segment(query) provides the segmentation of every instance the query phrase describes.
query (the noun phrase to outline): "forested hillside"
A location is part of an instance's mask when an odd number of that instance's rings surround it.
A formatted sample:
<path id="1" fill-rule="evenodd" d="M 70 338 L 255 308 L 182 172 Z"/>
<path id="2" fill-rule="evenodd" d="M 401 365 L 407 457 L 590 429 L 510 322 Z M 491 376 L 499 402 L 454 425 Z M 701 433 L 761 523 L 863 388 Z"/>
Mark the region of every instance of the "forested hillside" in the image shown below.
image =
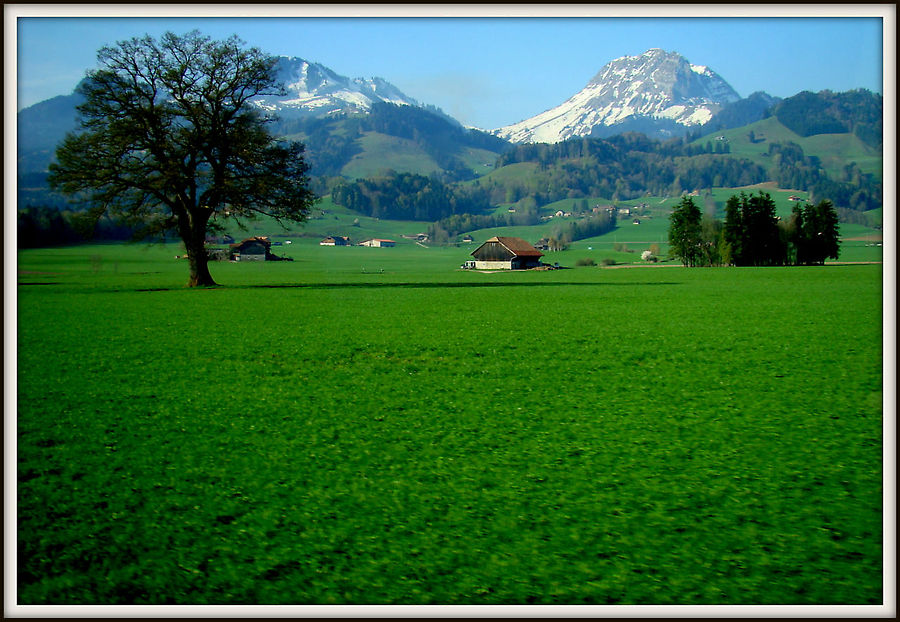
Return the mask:
<path id="1" fill-rule="evenodd" d="M 869 146 L 880 150 L 882 146 L 883 122 L 883 97 L 866 90 L 854 90 L 840 93 L 825 91 L 814 93 L 805 91 L 786 99 L 776 106 L 774 114 L 782 124 L 803 137 L 821 134 L 853 133 Z"/>
<path id="2" fill-rule="evenodd" d="M 368 114 L 346 115 L 315 119 L 299 119 L 277 122 L 274 128 L 280 134 L 300 140 L 306 144 L 306 151 L 313 176 L 335 177 L 341 175 L 344 168 L 354 156 L 366 155 L 360 137 L 372 132 L 405 139 L 412 142 L 424 155 L 434 160 L 442 170 L 442 178 L 446 181 L 473 179 L 476 174 L 463 158 L 465 148 L 483 149 L 495 156 L 510 148 L 510 144 L 499 138 L 477 130 L 464 128 L 436 110 L 381 103 L 375 103 Z M 383 162 L 383 169 L 393 168 L 390 159 Z"/>
<path id="3" fill-rule="evenodd" d="M 490 196 L 481 186 L 463 186 L 446 184 L 432 177 L 413 174 L 393 172 L 387 176 L 342 183 L 334 188 L 331 195 L 334 202 L 367 216 L 403 220 L 435 221 L 452 214 L 479 213 L 491 209 Z"/>
<path id="4" fill-rule="evenodd" d="M 782 100 L 761 92 L 756 92 L 745 98 L 727 105 L 713 116 L 709 122 L 693 133 L 698 136 L 706 134 L 712 131 L 719 131 L 739 127 L 753 123 L 770 115 L 773 107 Z"/>
<path id="5" fill-rule="evenodd" d="M 828 175 L 817 156 L 808 155 L 795 143 L 769 142 L 764 165 L 731 153 L 728 141 L 700 141 L 692 144 L 680 139 L 658 141 L 637 133 L 629 133 L 604 139 L 579 139 L 553 144 L 525 144 L 516 146 L 498 157 L 496 169 L 490 174 L 468 183 L 448 183 L 432 177 L 395 173 L 369 179 L 342 182 L 333 189 L 332 198 L 336 203 L 370 216 L 422 220 L 437 220 L 460 214 L 487 215 L 496 205 L 516 205 L 518 224 L 531 224 L 536 218 L 539 207 L 562 199 L 604 197 L 614 201 L 635 199 L 645 195 L 670 196 L 719 187 L 739 187 L 773 181 L 780 187 L 810 192 L 815 200 L 827 199 L 833 202 L 845 222 L 866 222 L 863 212 L 881 207 L 882 185 L 874 175 L 862 172 L 854 162 L 847 163 L 837 178 Z M 448 222 L 445 228 L 455 230 Z"/>
<path id="6" fill-rule="evenodd" d="M 806 156 L 800 146 L 794 143 L 789 142 L 785 144 L 775 143 L 769 145 L 769 154 L 772 158 L 771 177 L 780 187 L 809 191 L 816 200 L 823 199 L 831 200 L 838 208 L 845 221 L 853 221 L 851 212 L 863 212 L 881 207 L 883 187 L 881 182 L 871 173 L 863 173 L 854 161 L 845 166 L 840 178 L 836 179 L 829 177 L 822 167 L 819 158 L 815 156 Z"/>
<path id="7" fill-rule="evenodd" d="M 727 144 L 691 145 L 678 138 L 662 142 L 638 133 L 627 133 L 604 139 L 580 139 L 554 144 L 528 144 L 518 146 L 498 158 L 498 166 L 527 162 L 536 163 L 539 167 L 537 175 L 518 183 L 506 183 L 516 197 L 533 192 L 539 204 L 548 203 L 564 198 L 603 196 L 615 200 L 636 198 L 645 194 L 676 195 L 699 188 L 743 186 L 766 181 L 766 169 L 747 160 L 736 158 L 727 154 Z M 488 176 L 481 184 L 491 184 L 493 176 Z"/>

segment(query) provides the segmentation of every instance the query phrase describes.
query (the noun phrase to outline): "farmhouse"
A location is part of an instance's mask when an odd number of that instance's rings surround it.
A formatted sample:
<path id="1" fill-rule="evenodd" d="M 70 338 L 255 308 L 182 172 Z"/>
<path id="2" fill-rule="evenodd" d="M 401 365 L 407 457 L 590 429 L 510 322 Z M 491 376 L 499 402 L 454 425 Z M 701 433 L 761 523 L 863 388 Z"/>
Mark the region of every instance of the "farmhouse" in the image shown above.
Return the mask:
<path id="1" fill-rule="evenodd" d="M 387 239 L 379 239 L 374 239 L 366 240 L 360 243 L 360 246 L 377 247 L 394 247 L 397 243 L 395 241 Z"/>
<path id="2" fill-rule="evenodd" d="M 291 260 L 288 258 L 283 258 L 270 253 L 271 243 L 268 237 L 260 236 L 256 236 L 243 240 L 242 242 L 230 245 L 231 252 L 231 256 L 234 261 L 272 261 Z"/>
<path id="3" fill-rule="evenodd" d="M 319 244 L 323 246 L 348 246 L 350 243 L 349 237 L 341 236 L 330 236 L 323 239 Z"/>
<path id="4" fill-rule="evenodd" d="M 489 239 L 470 254 L 475 258 L 475 269 L 525 269 L 538 267 L 543 253 L 523 239 L 515 237 L 501 237 L 497 236 Z"/>

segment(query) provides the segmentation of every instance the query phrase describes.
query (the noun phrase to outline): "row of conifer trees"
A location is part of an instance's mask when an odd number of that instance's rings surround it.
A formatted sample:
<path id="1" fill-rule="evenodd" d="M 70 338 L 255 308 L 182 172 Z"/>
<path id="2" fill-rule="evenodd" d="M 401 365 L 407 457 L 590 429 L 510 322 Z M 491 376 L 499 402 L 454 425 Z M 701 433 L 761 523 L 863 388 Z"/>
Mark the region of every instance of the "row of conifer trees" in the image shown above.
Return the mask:
<path id="1" fill-rule="evenodd" d="M 840 246 L 838 214 L 830 200 L 822 200 L 814 204 L 795 205 L 789 218 L 783 220 L 777 216 L 775 202 L 768 193 L 760 191 L 757 195 L 748 195 L 742 192 L 729 198 L 726 204 L 724 221 L 704 215 L 690 196 L 685 196 L 670 216 L 669 241 L 669 253 L 687 266 L 719 266 L 724 265 L 747 266 L 799 265 L 823 264 L 827 258 L 838 259 Z"/>

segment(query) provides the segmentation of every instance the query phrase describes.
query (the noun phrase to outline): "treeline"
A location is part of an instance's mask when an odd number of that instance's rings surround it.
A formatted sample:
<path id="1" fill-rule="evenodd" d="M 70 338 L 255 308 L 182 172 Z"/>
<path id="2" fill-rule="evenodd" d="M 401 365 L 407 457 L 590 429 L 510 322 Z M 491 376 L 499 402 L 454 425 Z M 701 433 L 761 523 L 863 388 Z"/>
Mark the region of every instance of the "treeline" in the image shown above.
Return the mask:
<path id="1" fill-rule="evenodd" d="M 476 214 L 466 213 L 449 215 L 429 225 L 427 232 L 429 239 L 433 244 L 440 245 L 452 242 L 463 233 L 480 229 L 509 226 L 530 226 L 540 223 L 540 217 L 536 209 L 518 210 L 514 213 L 498 214 Z"/>
<path id="2" fill-rule="evenodd" d="M 845 166 L 840 179 L 832 179 L 825 172 L 818 157 L 805 155 L 801 147 L 793 142 L 784 144 L 776 143 L 770 144 L 768 152 L 772 159 L 772 177 L 781 188 L 790 188 L 809 191 L 813 197 L 826 198 L 845 209 L 865 211 L 882 206 L 883 185 L 874 175 L 862 172 L 857 164 L 853 162 Z"/>
<path id="3" fill-rule="evenodd" d="M 430 240 L 435 244 L 445 244 L 453 241 L 463 233 L 480 229 L 510 226 L 528 226 L 538 224 L 541 219 L 537 210 L 527 209 L 505 214 L 453 214 L 430 225 L 427 231 Z M 602 235 L 615 229 L 617 223 L 615 210 L 591 213 L 581 218 L 566 222 L 554 228 L 551 237 L 552 246 L 557 250 L 574 241 Z"/>
<path id="4" fill-rule="evenodd" d="M 846 92 L 836 93 L 827 90 L 816 93 L 805 91 L 784 100 L 775 107 L 774 114 L 781 123 L 796 133 L 804 137 L 829 133 L 852 133 L 858 136 L 864 143 L 877 149 L 882 149 L 883 125 L 883 97 L 862 88 Z"/>
<path id="5" fill-rule="evenodd" d="M 83 243 L 89 240 L 110 241 L 134 240 L 136 231 L 128 226 L 116 223 L 105 217 L 96 222 L 85 212 L 58 209 L 52 206 L 39 205 L 26 207 L 18 211 L 17 234 L 17 248 L 35 248 Z"/>
<path id="6" fill-rule="evenodd" d="M 729 198 L 726 205 L 724 222 L 703 214 L 691 197 L 684 197 L 670 217 L 669 240 L 670 255 L 679 259 L 686 266 L 719 266 L 724 265 L 747 266 L 804 265 L 821 264 L 828 258 L 837 259 L 839 255 L 839 233 L 838 214 L 830 200 L 822 200 L 815 204 L 795 205 L 790 218 L 782 220 L 777 217 L 775 202 L 768 193 L 760 191 L 757 195 L 740 194 Z"/>
<path id="7" fill-rule="evenodd" d="M 436 221 L 453 214 L 486 212 L 490 209 L 489 193 L 479 186 L 450 186 L 435 178 L 409 173 L 390 172 L 385 176 L 342 183 L 335 186 L 331 194 L 333 202 L 371 217 L 404 220 Z"/>
<path id="8" fill-rule="evenodd" d="M 567 198 L 605 196 L 615 200 L 635 199 L 648 193 L 659 196 L 676 195 L 699 188 L 744 186 L 766 181 L 768 176 L 764 168 L 747 160 L 735 158 L 722 152 L 727 147 L 710 141 L 705 144 L 690 145 L 679 139 L 658 142 L 638 133 L 627 133 L 603 139 L 587 138 L 552 144 L 531 144 L 519 145 L 498 157 L 498 166 L 527 162 L 538 163 L 538 172 L 526 179 L 504 181 L 509 199 L 530 194 L 536 196 L 539 203 L 548 203 Z"/>

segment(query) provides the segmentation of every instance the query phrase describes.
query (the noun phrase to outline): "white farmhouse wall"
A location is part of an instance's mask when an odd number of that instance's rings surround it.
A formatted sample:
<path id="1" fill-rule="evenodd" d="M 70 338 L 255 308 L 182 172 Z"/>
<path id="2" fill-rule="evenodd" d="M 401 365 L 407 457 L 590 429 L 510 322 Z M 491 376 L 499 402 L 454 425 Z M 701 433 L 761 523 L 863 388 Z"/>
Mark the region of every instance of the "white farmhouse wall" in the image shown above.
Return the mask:
<path id="1" fill-rule="evenodd" d="M 511 269 L 511 262 L 507 260 L 508 261 L 486 261 L 476 260 L 475 264 L 475 268 L 481 270 L 490 270 Z"/>

